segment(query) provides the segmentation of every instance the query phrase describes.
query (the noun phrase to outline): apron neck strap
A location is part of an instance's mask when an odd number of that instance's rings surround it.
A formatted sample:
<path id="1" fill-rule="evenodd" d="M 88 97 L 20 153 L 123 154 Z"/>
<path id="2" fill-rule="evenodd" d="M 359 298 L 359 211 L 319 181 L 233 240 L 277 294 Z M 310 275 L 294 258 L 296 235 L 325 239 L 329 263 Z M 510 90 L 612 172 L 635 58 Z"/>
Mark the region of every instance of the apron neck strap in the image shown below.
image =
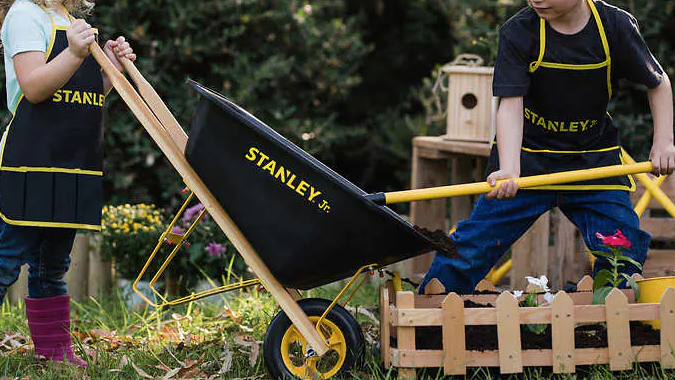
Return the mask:
<path id="1" fill-rule="evenodd" d="M 596 23 L 607 62 L 610 62 L 610 53 L 609 46 L 605 30 L 598 12 L 593 0 L 586 0 L 589 6 Z M 530 73 L 534 72 L 538 69 L 542 62 L 544 57 L 546 44 L 546 20 L 540 17 L 539 46 L 539 53 L 537 61 L 531 62 L 529 68 Z"/>

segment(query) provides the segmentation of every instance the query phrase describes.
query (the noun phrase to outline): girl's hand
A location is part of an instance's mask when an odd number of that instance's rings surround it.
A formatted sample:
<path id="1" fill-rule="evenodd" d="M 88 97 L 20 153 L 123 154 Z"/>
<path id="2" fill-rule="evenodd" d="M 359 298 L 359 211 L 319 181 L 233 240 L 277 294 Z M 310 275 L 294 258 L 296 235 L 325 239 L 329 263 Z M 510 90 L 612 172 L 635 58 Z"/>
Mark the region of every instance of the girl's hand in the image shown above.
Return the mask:
<path id="1" fill-rule="evenodd" d="M 126 58 L 132 61 L 132 62 L 136 60 L 136 54 L 133 53 L 133 50 L 123 36 L 119 36 L 116 40 L 108 40 L 104 46 L 104 50 L 106 54 L 113 64 L 120 72 L 124 72 L 124 69 L 120 61 L 121 58 Z"/>
<path id="2" fill-rule="evenodd" d="M 72 54 L 78 58 L 83 59 L 89 55 L 89 45 L 95 41 L 95 35 L 93 30 L 89 24 L 82 19 L 75 19 L 68 27 L 66 32 L 69 46 L 68 49 Z"/>
<path id="3" fill-rule="evenodd" d="M 497 180 L 506 179 L 510 179 L 509 181 L 503 182 L 496 188 L 487 193 L 485 197 L 490 200 L 496 198 L 501 200 L 504 199 L 509 199 L 515 197 L 519 187 L 517 183 L 512 180 L 520 175 L 516 173 L 512 173 L 502 170 L 494 171 L 488 176 L 487 181 L 492 187 L 496 186 Z"/>
<path id="4" fill-rule="evenodd" d="M 650 154 L 650 161 L 652 162 L 653 168 L 652 174 L 657 175 L 668 175 L 672 174 L 675 168 L 675 147 L 670 141 L 662 144 L 658 143 L 653 144 Z"/>

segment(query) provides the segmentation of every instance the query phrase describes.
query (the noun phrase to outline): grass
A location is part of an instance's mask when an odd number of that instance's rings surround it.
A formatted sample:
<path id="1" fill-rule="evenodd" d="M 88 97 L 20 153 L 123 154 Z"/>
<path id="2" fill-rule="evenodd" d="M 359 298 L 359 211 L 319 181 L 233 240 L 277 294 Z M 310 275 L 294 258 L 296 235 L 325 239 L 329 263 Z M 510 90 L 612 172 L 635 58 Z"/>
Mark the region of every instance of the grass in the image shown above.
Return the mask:
<path id="1" fill-rule="evenodd" d="M 17 379 L 240 379 L 268 379 L 260 349 L 268 323 L 278 311 L 278 305 L 268 293 L 237 291 L 188 304 L 159 310 L 146 307 L 130 310 L 118 292 L 72 304 L 73 327 L 76 350 L 81 356 L 87 356 L 90 365 L 85 369 L 55 364 L 37 365 L 32 358 L 32 348 L 27 344 L 28 330 L 25 319 L 23 305 L 9 305 L 6 301 L 0 310 L 0 380 Z M 616 374 L 609 371 L 607 365 L 579 368 L 576 375 L 557 376 L 540 369 L 529 370 L 520 376 L 501 377 L 493 370 L 477 369 L 462 379 L 588 379 L 595 380 L 624 379 L 675 379 L 675 375 L 661 370 L 656 366 L 636 366 L 634 370 Z M 356 295 L 349 305 L 360 305 L 352 310 L 364 329 L 368 346 L 372 346 L 378 339 L 377 322 L 372 320 L 372 315 L 377 315 L 377 290 L 375 285 L 367 284 Z M 374 350 L 368 350 L 363 361 L 347 379 L 377 380 L 396 379 L 395 371 L 382 369 Z M 341 287 L 334 284 L 304 292 L 305 297 L 333 298 Z M 419 379 L 443 379 L 442 373 L 434 369 L 419 374 Z"/>

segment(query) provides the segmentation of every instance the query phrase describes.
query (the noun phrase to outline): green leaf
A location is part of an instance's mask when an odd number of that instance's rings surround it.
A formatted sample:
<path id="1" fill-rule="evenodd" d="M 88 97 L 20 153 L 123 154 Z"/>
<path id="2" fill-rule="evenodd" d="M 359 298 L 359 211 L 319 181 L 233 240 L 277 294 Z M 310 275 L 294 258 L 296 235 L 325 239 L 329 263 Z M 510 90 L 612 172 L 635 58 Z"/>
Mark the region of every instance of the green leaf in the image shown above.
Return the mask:
<path id="1" fill-rule="evenodd" d="M 613 287 L 605 286 L 594 291 L 592 303 L 596 305 L 601 305 L 605 303 L 605 299 L 610 292 L 614 289 Z"/>
<path id="2" fill-rule="evenodd" d="M 523 326 L 529 331 L 535 334 L 539 335 L 544 333 L 547 327 L 547 324 L 528 324 Z"/>
<path id="3" fill-rule="evenodd" d="M 594 291 L 608 284 L 611 280 L 613 276 L 612 272 L 607 269 L 603 269 L 599 271 L 598 272 L 594 279 L 593 285 L 593 289 Z"/>
<path id="4" fill-rule="evenodd" d="M 639 298 L 639 294 L 640 290 L 639 291 L 639 286 L 633 277 L 624 273 L 620 274 L 624 277 L 632 289 L 633 289 L 636 300 Z"/>
<path id="5" fill-rule="evenodd" d="M 621 255 L 620 254 L 617 258 L 618 260 L 628 262 L 632 264 L 638 268 L 638 269 L 642 269 L 642 265 L 640 263 L 633 259 L 627 256 Z"/>
<path id="6" fill-rule="evenodd" d="M 591 253 L 596 256 L 603 257 L 610 259 L 614 258 L 614 255 L 601 251 L 592 251 Z"/>

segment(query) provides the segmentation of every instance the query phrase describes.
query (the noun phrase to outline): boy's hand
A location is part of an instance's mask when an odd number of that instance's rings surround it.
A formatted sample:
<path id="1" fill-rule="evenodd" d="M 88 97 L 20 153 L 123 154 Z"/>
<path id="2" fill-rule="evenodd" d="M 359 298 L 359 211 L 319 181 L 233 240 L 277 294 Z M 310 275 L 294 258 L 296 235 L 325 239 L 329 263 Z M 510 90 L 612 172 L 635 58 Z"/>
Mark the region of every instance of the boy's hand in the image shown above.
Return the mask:
<path id="1" fill-rule="evenodd" d="M 514 198 L 518 190 L 518 184 L 512 180 L 520 175 L 516 173 L 511 173 L 504 170 L 499 170 L 491 173 L 487 178 L 487 182 L 493 187 L 497 185 L 497 180 L 504 179 L 512 179 L 507 182 L 501 183 L 499 187 L 494 189 L 487 193 L 485 197 L 490 200 L 496 198 L 501 200 L 504 199 L 509 199 Z"/>
<path id="2" fill-rule="evenodd" d="M 89 45 L 95 41 L 95 35 L 93 30 L 89 24 L 82 19 L 77 19 L 68 26 L 66 33 L 69 45 L 68 49 L 72 54 L 81 59 L 86 58 L 89 54 Z"/>
<path id="3" fill-rule="evenodd" d="M 113 64 L 120 72 L 124 72 L 124 68 L 119 60 L 121 58 L 126 58 L 132 61 L 132 62 L 136 60 L 136 54 L 133 53 L 133 50 L 130 45 L 122 35 L 115 40 L 108 40 L 104 47 L 104 51 L 110 60 Z"/>
<path id="4" fill-rule="evenodd" d="M 652 147 L 650 154 L 650 161 L 652 162 L 653 168 L 652 174 L 657 175 L 668 175 L 672 174 L 675 168 L 675 145 L 671 143 L 659 144 L 655 143 Z"/>

